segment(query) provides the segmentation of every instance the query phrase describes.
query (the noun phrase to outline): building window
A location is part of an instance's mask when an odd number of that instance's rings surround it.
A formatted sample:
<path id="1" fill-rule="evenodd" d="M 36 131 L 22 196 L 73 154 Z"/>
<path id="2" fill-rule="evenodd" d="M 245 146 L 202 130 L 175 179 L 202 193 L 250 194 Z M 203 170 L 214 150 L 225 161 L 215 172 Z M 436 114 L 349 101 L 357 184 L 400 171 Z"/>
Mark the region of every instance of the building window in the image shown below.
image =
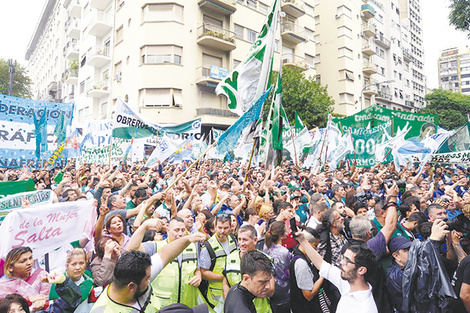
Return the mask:
<path id="1" fill-rule="evenodd" d="M 247 33 L 247 41 L 251 42 L 252 43 L 256 41 L 257 36 L 257 32 L 249 29 L 248 28 L 246 29 Z"/>
<path id="2" fill-rule="evenodd" d="M 222 67 L 222 61 L 223 61 L 221 57 L 218 57 L 206 54 L 203 53 L 202 58 L 202 63 L 204 67 L 210 67 L 210 65 L 213 65 L 218 67 Z"/>
<path id="3" fill-rule="evenodd" d="M 142 107 L 181 107 L 183 104 L 182 92 L 181 89 L 167 88 L 150 88 L 139 90 L 139 105 Z"/>
<path id="4" fill-rule="evenodd" d="M 305 58 L 306 64 L 307 64 L 312 67 L 314 66 L 315 61 L 315 57 L 311 55 L 307 54 L 305 54 Z"/>
<path id="5" fill-rule="evenodd" d="M 314 13 L 314 8 L 311 6 L 305 3 L 304 6 L 305 14 L 309 15 L 313 17 Z"/>
<path id="6" fill-rule="evenodd" d="M 142 8 L 143 12 L 143 22 L 164 21 L 168 21 L 183 22 L 183 6 L 176 4 L 147 4 Z"/>
<path id="7" fill-rule="evenodd" d="M 123 39 L 123 26 L 119 27 L 116 31 L 116 44 L 120 43 Z"/>
<path id="8" fill-rule="evenodd" d="M 320 23 L 320 17 L 321 16 L 317 15 L 314 17 L 314 21 L 316 25 Z"/>
<path id="9" fill-rule="evenodd" d="M 305 37 L 309 40 L 314 41 L 314 31 L 306 27 L 305 28 Z"/>
<path id="10" fill-rule="evenodd" d="M 80 84 L 80 94 L 83 94 L 85 91 L 85 81 L 82 81 Z"/>
<path id="11" fill-rule="evenodd" d="M 178 46 L 168 45 L 161 45 L 159 46 L 145 46 L 141 48 L 141 55 L 143 64 L 166 64 L 170 63 L 175 64 L 181 64 L 182 56 L 182 48 Z"/>
<path id="12" fill-rule="evenodd" d="M 338 49 L 338 57 L 347 57 L 351 59 L 353 58 L 353 52 L 349 48 L 343 47 Z"/>
<path id="13" fill-rule="evenodd" d="M 236 68 L 241 62 L 242 61 L 236 60 L 234 58 L 233 63 L 233 68 Z"/>
<path id="14" fill-rule="evenodd" d="M 341 15 L 345 15 L 350 18 L 351 18 L 351 10 L 345 6 L 343 5 L 338 7 L 337 8 L 337 17 L 340 17 Z"/>
<path id="15" fill-rule="evenodd" d="M 257 5 L 257 0 L 247 0 L 247 4 L 248 6 L 253 8 L 256 9 Z"/>
<path id="16" fill-rule="evenodd" d="M 269 10 L 269 6 L 260 2 L 259 3 L 259 11 L 265 14 L 267 14 Z"/>
<path id="17" fill-rule="evenodd" d="M 244 39 L 244 27 L 236 24 L 234 26 L 235 34 L 235 38 L 242 40 Z"/>
<path id="18" fill-rule="evenodd" d="M 341 26 L 336 30 L 338 30 L 337 35 L 339 37 L 344 36 L 348 36 L 346 37 L 352 38 L 352 30 L 348 28 L 345 26 Z"/>

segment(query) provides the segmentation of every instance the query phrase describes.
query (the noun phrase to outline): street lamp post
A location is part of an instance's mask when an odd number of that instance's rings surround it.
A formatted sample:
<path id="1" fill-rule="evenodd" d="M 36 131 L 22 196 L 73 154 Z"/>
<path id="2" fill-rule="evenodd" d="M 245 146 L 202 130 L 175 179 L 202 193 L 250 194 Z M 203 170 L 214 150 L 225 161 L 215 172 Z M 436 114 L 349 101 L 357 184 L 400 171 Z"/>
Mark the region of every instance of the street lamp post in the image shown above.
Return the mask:
<path id="1" fill-rule="evenodd" d="M 367 84 L 362 88 L 360 96 L 360 111 L 362 111 L 363 107 L 363 101 L 364 101 L 363 97 L 363 93 L 365 89 L 371 86 L 375 86 L 374 85 L 378 88 L 380 85 L 385 84 L 392 83 L 396 81 L 394 80 L 387 80 L 389 81 L 384 81 L 380 82 Z"/>
<path id="2" fill-rule="evenodd" d="M 12 94 L 13 78 L 14 72 L 15 74 L 15 69 L 17 65 L 17 61 L 15 60 L 9 59 L 8 62 L 10 76 L 10 80 L 8 88 L 8 90 L 10 97 Z"/>

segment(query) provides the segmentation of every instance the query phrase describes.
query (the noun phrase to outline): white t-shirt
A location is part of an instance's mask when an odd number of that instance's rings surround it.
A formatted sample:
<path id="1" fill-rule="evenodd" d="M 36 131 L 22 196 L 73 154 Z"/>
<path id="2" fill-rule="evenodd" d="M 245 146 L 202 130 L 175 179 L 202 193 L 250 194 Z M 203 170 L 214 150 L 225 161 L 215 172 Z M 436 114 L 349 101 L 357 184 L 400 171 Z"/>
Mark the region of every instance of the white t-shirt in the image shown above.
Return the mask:
<path id="1" fill-rule="evenodd" d="M 160 273 L 164 266 L 161 258 L 159 254 L 157 253 L 155 253 L 155 254 L 151 256 L 151 263 L 152 261 L 151 270 L 151 276 L 150 281 L 154 281 L 152 280 Z"/>
<path id="2" fill-rule="evenodd" d="M 372 294 L 372 287 L 369 283 L 369 290 L 349 292 L 351 288 L 349 282 L 341 278 L 341 270 L 338 268 L 324 261 L 319 272 L 320 276 L 325 278 L 335 285 L 341 293 L 341 298 L 338 304 L 336 312 L 339 313 L 378 313 L 378 310 Z"/>

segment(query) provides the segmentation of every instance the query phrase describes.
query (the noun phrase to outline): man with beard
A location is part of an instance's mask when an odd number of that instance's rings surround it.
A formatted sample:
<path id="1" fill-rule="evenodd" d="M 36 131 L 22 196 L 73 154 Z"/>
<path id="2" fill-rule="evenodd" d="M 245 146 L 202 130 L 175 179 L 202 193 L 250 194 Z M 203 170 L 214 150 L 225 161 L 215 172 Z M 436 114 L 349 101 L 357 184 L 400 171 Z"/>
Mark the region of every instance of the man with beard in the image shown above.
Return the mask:
<path id="1" fill-rule="evenodd" d="M 369 268 L 373 266 L 377 259 L 371 250 L 366 247 L 359 245 L 354 245 L 349 247 L 342 256 L 340 264 L 340 269 L 323 260 L 321 256 L 311 245 L 300 231 L 297 235 L 299 242 L 305 253 L 319 271 L 321 277 L 325 278 L 336 286 L 341 294 L 341 298 L 338 304 L 336 313 L 360 313 L 365 312 L 372 313 L 379 312 L 373 296 L 372 287 L 366 280 L 365 276 Z"/>
<path id="2" fill-rule="evenodd" d="M 165 266 L 175 258 L 192 242 L 204 240 L 205 236 L 202 234 L 196 234 L 183 237 L 172 242 L 167 245 L 151 257 L 147 254 L 139 251 L 130 251 L 125 253 L 121 256 L 116 264 L 114 271 L 113 281 L 101 294 L 91 311 L 93 313 L 110 313 L 119 312 L 123 313 L 140 312 L 156 312 L 159 305 L 157 298 L 152 297 L 152 289 L 148 283 L 155 278 Z"/>

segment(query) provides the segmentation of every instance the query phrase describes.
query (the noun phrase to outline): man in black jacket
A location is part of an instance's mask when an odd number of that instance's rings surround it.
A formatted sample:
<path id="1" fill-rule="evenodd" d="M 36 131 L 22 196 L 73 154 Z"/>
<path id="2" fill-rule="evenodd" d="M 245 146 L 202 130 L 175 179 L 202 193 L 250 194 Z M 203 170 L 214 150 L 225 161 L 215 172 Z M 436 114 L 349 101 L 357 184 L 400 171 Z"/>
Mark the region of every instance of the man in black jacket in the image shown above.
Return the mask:
<path id="1" fill-rule="evenodd" d="M 238 285 L 232 287 L 228 292 L 224 307 L 224 313 L 257 313 L 253 300 L 256 298 L 265 298 L 270 291 L 271 285 L 271 281 L 273 274 L 273 268 L 272 263 L 266 255 L 256 250 L 248 251 L 243 257 L 241 261 L 241 266 L 242 282 Z M 264 308 L 262 312 L 267 312 L 269 308 Z"/>

